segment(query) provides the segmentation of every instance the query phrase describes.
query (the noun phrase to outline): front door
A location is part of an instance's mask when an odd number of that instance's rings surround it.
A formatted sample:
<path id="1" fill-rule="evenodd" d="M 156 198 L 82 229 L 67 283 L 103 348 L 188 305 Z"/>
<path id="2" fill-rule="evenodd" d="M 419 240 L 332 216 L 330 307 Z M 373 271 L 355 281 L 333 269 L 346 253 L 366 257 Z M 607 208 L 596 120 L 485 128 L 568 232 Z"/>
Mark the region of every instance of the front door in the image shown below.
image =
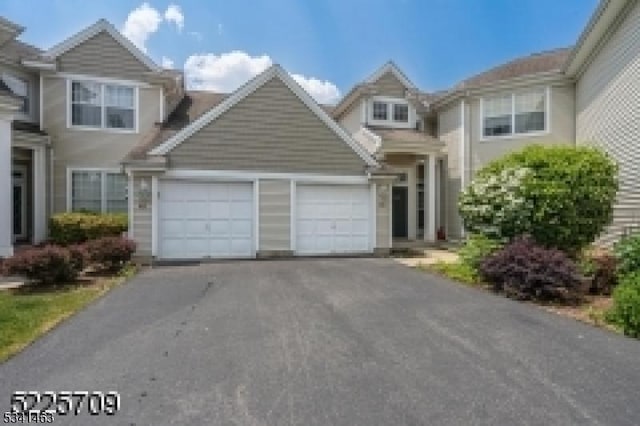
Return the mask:
<path id="1" fill-rule="evenodd" d="M 408 238 L 408 187 L 393 187 L 392 192 L 392 232 L 393 238 Z"/>
<path id="2" fill-rule="evenodd" d="M 27 238 L 26 219 L 26 203 L 27 199 L 26 188 L 26 167 L 14 166 L 12 174 L 13 202 L 13 232 L 14 240 L 19 240 Z"/>

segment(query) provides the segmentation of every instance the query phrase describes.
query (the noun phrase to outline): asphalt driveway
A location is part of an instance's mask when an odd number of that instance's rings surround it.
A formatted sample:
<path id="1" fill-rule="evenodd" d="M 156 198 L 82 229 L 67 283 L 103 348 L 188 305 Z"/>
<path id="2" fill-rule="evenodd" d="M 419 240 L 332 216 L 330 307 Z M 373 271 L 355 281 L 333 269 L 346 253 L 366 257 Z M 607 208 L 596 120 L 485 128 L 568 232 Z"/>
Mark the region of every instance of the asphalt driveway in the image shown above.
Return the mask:
<path id="1" fill-rule="evenodd" d="M 5 412 L 13 390 L 117 390 L 122 396 L 121 410 L 113 417 L 81 415 L 60 419 L 59 424 L 178 425 L 526 425 L 640 425 L 640 343 L 544 312 L 540 309 L 453 284 L 382 259 L 311 259 L 291 261 L 242 261 L 187 267 L 165 267 L 147 271 L 114 291 L 0 367 L 0 408 Z"/>

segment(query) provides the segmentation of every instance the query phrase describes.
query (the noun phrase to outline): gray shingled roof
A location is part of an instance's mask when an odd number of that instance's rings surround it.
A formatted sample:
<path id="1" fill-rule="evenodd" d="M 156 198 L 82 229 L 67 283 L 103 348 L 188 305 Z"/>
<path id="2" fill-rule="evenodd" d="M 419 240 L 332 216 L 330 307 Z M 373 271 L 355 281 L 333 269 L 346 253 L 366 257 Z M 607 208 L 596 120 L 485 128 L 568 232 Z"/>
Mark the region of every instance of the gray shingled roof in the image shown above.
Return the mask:
<path id="1" fill-rule="evenodd" d="M 569 56 L 572 48 L 561 48 L 538 53 L 518 58 L 471 77 L 458 84 L 454 89 L 471 88 L 506 80 L 546 72 L 561 71 Z"/>

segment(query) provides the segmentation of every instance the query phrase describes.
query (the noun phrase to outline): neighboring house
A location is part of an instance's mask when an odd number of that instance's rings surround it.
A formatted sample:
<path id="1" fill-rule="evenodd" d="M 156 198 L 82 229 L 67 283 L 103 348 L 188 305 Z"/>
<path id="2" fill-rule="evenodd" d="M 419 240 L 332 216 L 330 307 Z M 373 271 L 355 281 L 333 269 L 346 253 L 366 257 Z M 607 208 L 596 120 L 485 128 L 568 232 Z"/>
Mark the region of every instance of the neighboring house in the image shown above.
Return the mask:
<path id="1" fill-rule="evenodd" d="M 54 212 L 81 210 L 129 213 L 131 237 L 138 242 L 138 255 L 145 258 L 178 259 L 387 252 L 397 240 L 461 238 L 464 231 L 456 207 L 458 195 L 485 163 L 529 144 L 595 144 L 619 162 L 621 187 L 613 224 L 600 240 L 606 244 L 640 223 L 639 156 L 640 124 L 640 2 L 636 0 L 603 1 L 575 47 L 526 56 L 468 79 L 448 91 L 431 94 L 419 90 L 391 61 L 350 91 L 335 107 L 320 106 L 277 64 L 230 94 L 185 91 L 182 73 L 158 67 L 103 20 L 45 52 L 15 40 L 23 28 L 1 19 L 0 23 L 0 256 L 11 254 L 13 243 L 42 241 L 47 235 L 47 218 Z"/>

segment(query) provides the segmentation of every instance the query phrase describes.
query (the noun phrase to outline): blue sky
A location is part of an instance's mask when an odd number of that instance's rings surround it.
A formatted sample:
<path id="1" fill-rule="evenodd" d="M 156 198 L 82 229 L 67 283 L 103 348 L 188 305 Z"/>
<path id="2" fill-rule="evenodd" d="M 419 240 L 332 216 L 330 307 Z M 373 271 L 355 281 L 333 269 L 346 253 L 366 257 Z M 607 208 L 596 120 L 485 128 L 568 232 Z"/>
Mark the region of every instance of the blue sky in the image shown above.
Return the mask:
<path id="1" fill-rule="evenodd" d="M 229 91 L 274 61 L 280 63 L 320 101 L 331 102 L 374 71 L 387 60 L 393 59 L 415 84 L 425 90 L 444 89 L 471 75 L 518 56 L 573 44 L 595 8 L 598 0 L 169 0 L 1 0 L 0 15 L 27 27 L 21 39 L 41 47 L 49 47 L 101 18 L 107 19 L 124 32 L 156 61 L 184 68 L 192 88 Z"/>

